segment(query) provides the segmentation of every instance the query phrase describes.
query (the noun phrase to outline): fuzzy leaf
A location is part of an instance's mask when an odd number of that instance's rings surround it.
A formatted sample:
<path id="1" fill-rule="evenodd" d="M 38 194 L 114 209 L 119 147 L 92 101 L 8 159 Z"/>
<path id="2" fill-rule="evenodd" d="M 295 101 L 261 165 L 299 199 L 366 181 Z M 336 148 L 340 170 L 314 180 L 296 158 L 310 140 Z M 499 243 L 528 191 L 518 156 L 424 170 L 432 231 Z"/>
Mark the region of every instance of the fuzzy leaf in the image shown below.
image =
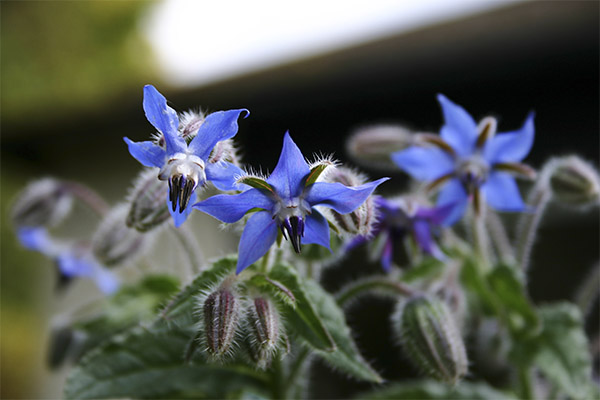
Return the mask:
<path id="1" fill-rule="evenodd" d="M 306 287 L 297 273 L 292 267 L 283 264 L 279 264 L 274 266 L 269 274 L 269 278 L 282 284 L 292 293 L 295 299 L 295 305 L 289 305 L 284 302 L 282 309 L 286 321 L 291 327 L 290 332 L 295 332 L 301 336 L 316 349 L 327 351 L 334 351 L 336 346 L 322 319 L 311 300 L 308 296 L 306 291 Z"/>
<path id="2" fill-rule="evenodd" d="M 413 282 L 422 279 L 430 278 L 438 275 L 443 271 L 444 263 L 441 261 L 433 257 L 426 257 L 422 262 L 415 266 L 406 270 L 401 276 L 401 280 L 405 282 Z"/>
<path id="3" fill-rule="evenodd" d="M 126 398 L 225 398 L 229 393 L 252 388 L 259 393 L 266 391 L 266 383 L 263 375 L 248 367 L 237 365 L 209 365 L 203 362 L 189 365 L 183 362 L 182 355 L 189 338 L 188 333 L 175 329 L 160 328 L 148 329 L 137 327 L 124 334 L 118 336 L 89 353 L 70 374 L 65 385 L 65 397 L 69 399 Z"/>
<path id="4" fill-rule="evenodd" d="M 332 352 L 327 352 L 317 349 L 316 353 L 321 357 L 332 367 L 361 380 L 379 383 L 383 382 L 383 378 L 375 371 L 371 367 L 361 355 L 352 338 L 352 334 L 347 324 L 342 310 L 337 304 L 334 298 L 326 292 L 316 283 L 312 281 L 306 281 L 305 286 L 306 292 L 312 304 L 316 307 L 317 311 L 325 326 L 330 333 L 336 346 L 336 350 Z"/>
<path id="5" fill-rule="evenodd" d="M 593 398 L 594 385 L 591 376 L 591 363 L 587 340 L 583 327 L 583 321 L 580 311 L 575 305 L 567 303 L 562 303 L 554 305 L 540 307 L 540 315 L 544 327 L 541 335 L 535 341 L 539 347 L 535 360 L 537 367 L 556 385 L 569 396 L 576 399 L 582 399 Z"/>
<path id="6" fill-rule="evenodd" d="M 445 384 L 430 380 L 415 381 L 404 383 L 400 383 L 384 388 L 361 394 L 358 398 L 366 400 L 410 399 L 435 400 L 460 399 L 483 400 L 493 399 L 498 400 L 512 400 L 517 398 L 509 394 L 501 392 L 483 383 L 473 383 L 464 381 L 455 386 Z"/>
<path id="7" fill-rule="evenodd" d="M 295 307 L 296 300 L 291 290 L 281 283 L 268 277 L 264 275 L 256 275 L 247 281 L 246 285 L 255 287 L 268 293 L 281 300 L 290 306 Z"/>

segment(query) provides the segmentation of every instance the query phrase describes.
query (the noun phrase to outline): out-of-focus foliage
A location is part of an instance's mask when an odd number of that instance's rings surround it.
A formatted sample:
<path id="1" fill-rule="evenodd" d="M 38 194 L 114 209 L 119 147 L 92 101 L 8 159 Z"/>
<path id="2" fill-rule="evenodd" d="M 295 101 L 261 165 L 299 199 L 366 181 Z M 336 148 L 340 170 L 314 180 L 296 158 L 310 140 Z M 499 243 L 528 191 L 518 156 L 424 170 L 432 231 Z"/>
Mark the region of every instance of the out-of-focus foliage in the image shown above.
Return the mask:
<path id="1" fill-rule="evenodd" d="M 154 3 L 145 1 L 92 1 L 88 2 L 70 1 L 16 1 L 2 3 L 1 30 L 2 74 L 2 109 L 4 122 L 12 122 L 22 119 L 35 110 L 38 117 L 54 117 L 69 112 L 87 110 L 101 102 L 132 87 L 139 87 L 143 81 L 153 76 L 149 47 L 140 34 L 138 27 L 141 14 Z"/>

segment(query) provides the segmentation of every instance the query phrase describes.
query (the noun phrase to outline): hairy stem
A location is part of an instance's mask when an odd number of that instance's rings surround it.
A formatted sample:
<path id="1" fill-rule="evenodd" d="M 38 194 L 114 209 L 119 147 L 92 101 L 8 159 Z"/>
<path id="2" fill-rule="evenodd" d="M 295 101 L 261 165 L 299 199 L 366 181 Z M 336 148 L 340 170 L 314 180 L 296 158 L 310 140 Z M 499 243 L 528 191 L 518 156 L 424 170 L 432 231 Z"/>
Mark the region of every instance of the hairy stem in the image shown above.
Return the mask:
<path id="1" fill-rule="evenodd" d="M 67 191 L 81 201 L 93 211 L 100 216 L 104 216 L 108 210 L 109 206 L 103 198 L 94 191 L 86 186 L 75 182 L 68 181 L 63 183 L 64 186 Z"/>
<path id="2" fill-rule="evenodd" d="M 340 290 L 335 297 L 338 304 L 343 307 L 352 300 L 365 293 L 373 291 L 377 291 L 382 294 L 408 296 L 412 296 L 418 293 L 418 290 L 412 288 L 408 285 L 404 283 L 390 280 L 384 277 L 369 277 L 351 283 Z"/>
<path id="3" fill-rule="evenodd" d="M 518 375 L 520 391 L 520 399 L 535 399 L 535 391 L 534 386 L 532 381 L 533 379 L 532 373 L 534 373 L 530 367 L 523 367 L 519 368 Z"/>
<path id="4" fill-rule="evenodd" d="M 178 242 L 183 253 L 187 259 L 189 268 L 189 272 L 192 277 L 201 271 L 204 264 L 204 257 L 200 249 L 194 239 L 195 237 L 188 227 L 183 226 L 178 228 L 171 226 L 170 232 L 171 232 Z"/>
<path id="5" fill-rule="evenodd" d="M 496 248 L 499 260 L 512 265 L 515 261 L 515 255 L 506 231 L 502 222 L 497 213 L 490 211 L 487 216 L 487 225 L 492 241 Z"/>
<path id="6" fill-rule="evenodd" d="M 516 253 L 517 261 L 522 270 L 526 271 L 529 266 L 531 254 L 538 228 L 547 205 L 551 197 L 550 191 L 548 187 L 547 180 L 542 177 L 538 182 L 528 197 L 528 203 L 530 207 L 534 208 L 534 212 L 526 212 L 522 214 L 517 224 L 516 247 Z"/>
<path id="7" fill-rule="evenodd" d="M 474 244 L 475 252 L 482 264 L 484 270 L 488 270 L 491 266 L 491 262 L 489 248 L 489 239 L 486 227 L 486 218 L 487 210 L 485 209 L 485 205 L 481 205 L 481 209 L 479 213 L 474 213 L 471 217 L 472 226 L 471 226 Z"/>
<path id="8" fill-rule="evenodd" d="M 285 398 L 298 398 L 297 393 L 293 393 L 292 391 L 297 384 L 299 379 L 303 377 L 307 369 L 307 365 L 308 358 L 310 354 L 310 350 L 306 347 L 302 347 L 291 365 L 285 385 L 285 390 L 284 392 Z"/>

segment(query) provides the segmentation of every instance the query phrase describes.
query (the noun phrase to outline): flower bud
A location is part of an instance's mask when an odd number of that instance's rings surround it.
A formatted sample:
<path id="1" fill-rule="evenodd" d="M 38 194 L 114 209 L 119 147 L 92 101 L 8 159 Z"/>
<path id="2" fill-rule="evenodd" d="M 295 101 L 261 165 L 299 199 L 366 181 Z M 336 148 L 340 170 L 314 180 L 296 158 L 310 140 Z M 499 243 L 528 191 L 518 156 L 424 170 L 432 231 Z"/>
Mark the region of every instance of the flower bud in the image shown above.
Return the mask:
<path id="1" fill-rule="evenodd" d="M 237 166 L 241 166 L 240 165 L 239 157 L 237 153 L 237 148 L 236 148 L 232 139 L 228 139 L 223 141 L 218 142 L 213 149 L 208 159 L 208 163 L 216 163 L 222 161 L 226 161 L 231 163 Z"/>
<path id="2" fill-rule="evenodd" d="M 62 221 L 66 215 L 70 212 L 72 204 L 72 197 L 69 192 L 66 185 L 61 181 L 51 178 L 46 178 L 29 183 L 17 196 L 12 211 L 12 218 L 16 226 L 25 227 L 53 226 Z"/>
<path id="3" fill-rule="evenodd" d="M 597 170 L 577 156 L 570 156 L 552 160 L 549 165 L 550 170 L 549 183 L 554 197 L 559 201 L 563 203 L 575 205 L 585 205 L 597 203 L 600 197 L 600 181 Z"/>
<path id="4" fill-rule="evenodd" d="M 156 178 L 156 171 L 149 169 L 141 173 L 138 178 L 130 197 L 130 207 L 126 222 L 127 226 L 134 228 L 141 232 L 148 231 L 162 224 L 170 218 L 170 214 L 167 206 L 165 200 L 167 196 L 168 188 L 166 184 Z"/>
<path id="5" fill-rule="evenodd" d="M 147 249 L 149 243 L 150 237 L 128 227 L 125 222 L 126 217 L 129 212 L 129 205 L 125 203 L 116 206 L 109 211 L 94 234 L 92 240 L 92 252 L 94 256 L 101 264 L 110 267 L 132 262 Z"/>
<path id="6" fill-rule="evenodd" d="M 205 116 L 203 112 L 200 111 L 196 112 L 191 110 L 179 114 L 179 132 L 180 136 L 184 138 L 188 143 L 197 135 L 198 130 L 205 120 Z"/>
<path id="7" fill-rule="evenodd" d="M 370 196 L 360 206 L 350 213 L 345 214 L 341 214 L 332 209 L 330 211 L 336 226 L 340 229 L 354 235 L 359 235 L 368 236 L 376 219 L 374 196 Z M 335 183 L 337 182 L 349 187 L 358 186 L 363 184 L 368 180 L 363 175 L 347 167 L 337 167 L 329 170 L 325 178 L 327 182 Z"/>
<path id="8" fill-rule="evenodd" d="M 204 302 L 203 307 L 204 326 L 207 349 L 210 355 L 216 358 L 221 358 L 227 354 L 234 340 L 238 325 L 239 315 L 239 301 L 231 288 L 226 285 L 222 285 L 221 287 L 209 295 Z"/>
<path id="9" fill-rule="evenodd" d="M 270 365 L 273 355 L 277 350 L 280 337 L 280 320 L 278 311 L 275 305 L 268 299 L 259 297 L 254 299 L 248 310 L 247 319 L 248 325 L 250 332 L 250 345 L 253 358 L 259 368 L 264 369 Z"/>
<path id="10" fill-rule="evenodd" d="M 401 344 L 409 359 L 424 373 L 434 378 L 448 383 L 455 384 L 467 373 L 468 362 L 463 341 L 453 318 L 445 304 L 438 299 L 424 295 L 419 295 L 411 298 L 404 303 L 400 303 L 392 318 L 393 325 Z"/>
<path id="11" fill-rule="evenodd" d="M 404 149 L 412 145 L 414 138 L 410 131 L 398 125 L 375 125 L 362 128 L 356 131 L 348 140 L 346 145 L 347 151 L 350 155 L 358 161 L 369 166 L 387 169 L 396 168 L 390 157 L 391 153 Z"/>

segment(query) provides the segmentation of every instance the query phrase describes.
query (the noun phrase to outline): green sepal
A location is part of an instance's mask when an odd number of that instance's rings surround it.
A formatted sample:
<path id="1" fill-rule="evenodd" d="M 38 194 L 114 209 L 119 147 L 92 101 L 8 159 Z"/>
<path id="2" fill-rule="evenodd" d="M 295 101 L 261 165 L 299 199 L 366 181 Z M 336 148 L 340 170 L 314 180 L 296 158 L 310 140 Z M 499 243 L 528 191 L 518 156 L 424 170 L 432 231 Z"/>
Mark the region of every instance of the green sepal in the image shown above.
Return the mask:
<path id="1" fill-rule="evenodd" d="M 306 177 L 305 183 L 305 187 L 310 185 L 316 182 L 319 177 L 324 171 L 328 167 L 334 165 L 331 161 L 327 160 L 322 160 L 315 164 L 311 169 L 309 173 Z"/>
<path id="2" fill-rule="evenodd" d="M 280 282 L 261 274 L 259 274 L 254 276 L 245 282 L 246 287 L 250 288 L 254 287 L 261 291 L 264 291 L 279 299 L 291 307 L 295 307 L 296 303 L 296 299 L 292 291 Z"/>
<path id="3" fill-rule="evenodd" d="M 243 176 L 236 181 L 236 183 L 240 184 L 245 184 L 254 188 L 259 189 L 266 190 L 270 192 L 275 193 L 275 189 L 268 183 L 263 179 L 253 176 Z"/>

